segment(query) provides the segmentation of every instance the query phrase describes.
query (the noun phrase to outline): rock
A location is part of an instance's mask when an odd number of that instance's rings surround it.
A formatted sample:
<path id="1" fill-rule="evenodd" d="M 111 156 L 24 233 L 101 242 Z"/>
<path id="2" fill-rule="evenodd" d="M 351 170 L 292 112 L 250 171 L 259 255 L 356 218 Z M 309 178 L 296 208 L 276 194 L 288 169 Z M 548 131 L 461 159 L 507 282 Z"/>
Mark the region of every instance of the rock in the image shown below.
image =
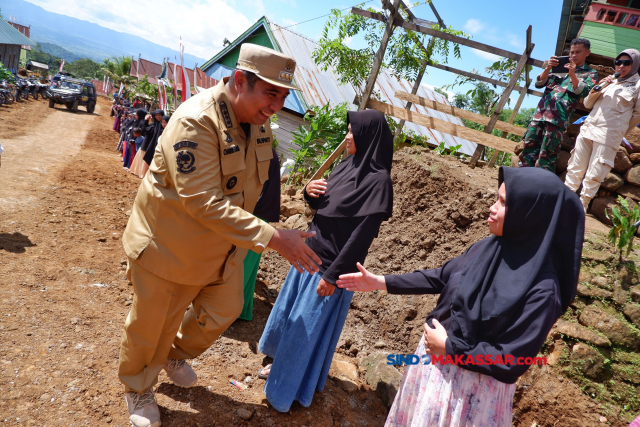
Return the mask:
<path id="1" fill-rule="evenodd" d="M 600 277 L 596 277 L 592 279 L 590 283 L 593 285 L 598 287 L 602 289 L 610 289 L 609 282 L 608 278 L 601 276 Z"/>
<path id="2" fill-rule="evenodd" d="M 629 295 L 629 291 L 623 288 L 621 284 L 622 283 L 617 282 L 614 284 L 613 295 L 613 299 L 621 306 L 625 304 L 627 300 Z"/>
<path id="3" fill-rule="evenodd" d="M 636 273 L 631 269 L 626 266 L 622 266 L 618 272 L 618 277 L 624 289 L 629 290 L 631 286 L 638 284 L 638 278 Z"/>
<path id="4" fill-rule="evenodd" d="M 640 287 L 638 287 L 636 286 L 630 290 L 630 295 L 632 300 L 636 302 L 640 302 Z"/>
<path id="5" fill-rule="evenodd" d="M 616 198 L 611 196 L 605 197 L 599 197 L 594 199 L 591 205 L 591 213 L 595 216 L 602 222 L 606 224 L 611 226 L 613 222 L 606 217 L 605 212 L 611 215 L 611 207 L 616 204 Z"/>
<path id="6" fill-rule="evenodd" d="M 553 351 L 548 355 L 547 360 L 547 365 L 553 366 L 557 364 L 565 351 L 567 351 L 567 347 L 562 339 L 557 339 L 554 343 Z"/>
<path id="7" fill-rule="evenodd" d="M 629 157 L 632 162 L 632 163 L 637 164 L 635 163 L 640 163 L 640 153 L 637 153 L 635 152 L 631 154 L 630 153 Z"/>
<path id="8" fill-rule="evenodd" d="M 612 192 L 615 191 L 624 185 L 624 181 L 622 177 L 615 173 L 610 172 L 602 183 L 600 187 Z"/>
<path id="9" fill-rule="evenodd" d="M 635 384 L 640 384 L 640 373 L 633 365 L 617 364 L 612 365 L 613 377 L 620 381 L 629 382 Z"/>
<path id="10" fill-rule="evenodd" d="M 571 322 L 561 319 L 559 319 L 557 323 L 557 328 L 559 332 L 570 337 L 586 341 L 598 346 L 605 347 L 610 347 L 611 343 L 609 339 L 603 337 L 583 326 L 577 323 Z"/>
<path id="11" fill-rule="evenodd" d="M 254 412 L 255 411 L 244 408 L 241 408 L 236 411 L 236 412 L 238 416 L 244 420 L 250 420 L 252 417 Z"/>
<path id="12" fill-rule="evenodd" d="M 579 282 L 590 282 L 592 278 L 592 277 L 589 271 L 585 270 L 580 270 L 579 277 Z"/>
<path id="13" fill-rule="evenodd" d="M 625 304 L 623 312 L 628 319 L 637 326 L 640 327 L 640 305 L 631 303 L 626 303 L 628 304 Z"/>
<path id="14" fill-rule="evenodd" d="M 391 365 L 386 365 L 386 354 L 378 353 L 368 357 L 363 360 L 362 364 L 366 369 L 365 380 L 373 389 L 377 391 L 382 401 L 387 407 L 391 406 L 399 388 L 402 378 L 402 374 Z"/>
<path id="15" fill-rule="evenodd" d="M 287 184 L 285 183 L 287 182 L 289 178 L 289 174 L 284 174 L 281 178 L 281 185 Z"/>
<path id="16" fill-rule="evenodd" d="M 463 227 L 467 225 L 471 222 L 471 218 L 470 218 L 459 212 L 452 212 L 451 217 L 458 226 Z"/>
<path id="17" fill-rule="evenodd" d="M 40 396 L 40 400 L 45 401 L 50 401 L 51 399 L 51 395 L 46 393 Z"/>
<path id="18" fill-rule="evenodd" d="M 334 382 L 344 390 L 349 393 L 351 393 L 359 389 L 358 382 L 358 376 L 357 367 L 352 363 L 345 361 L 336 361 L 333 365 L 334 369 Z"/>
<path id="19" fill-rule="evenodd" d="M 631 168 L 625 173 L 624 177 L 627 182 L 634 185 L 640 186 L 640 165 L 636 165 Z"/>
<path id="20" fill-rule="evenodd" d="M 640 143 L 636 142 L 635 143 L 635 138 L 628 138 L 627 142 L 632 146 L 630 153 L 640 153 Z M 634 129 L 631 133 L 632 135 L 635 131 L 636 134 L 638 132 Z"/>
<path id="21" fill-rule="evenodd" d="M 579 320 L 582 325 L 592 327 L 600 331 L 611 340 L 612 343 L 628 347 L 634 350 L 640 349 L 640 335 L 630 326 L 624 322 L 609 314 L 600 308 L 594 305 L 589 305 L 582 311 Z"/>
<path id="22" fill-rule="evenodd" d="M 282 190 L 282 194 L 288 196 L 295 196 L 297 191 L 295 186 L 293 185 L 285 185 L 284 189 Z"/>
<path id="23" fill-rule="evenodd" d="M 566 171 L 568 166 L 568 165 L 571 155 L 569 152 L 562 150 L 558 153 L 556 163 L 556 173 L 560 173 Z"/>
<path id="24" fill-rule="evenodd" d="M 286 217 L 290 217 L 297 214 L 304 214 L 305 206 L 304 202 L 300 201 L 284 201 L 281 205 L 280 213 Z"/>
<path id="25" fill-rule="evenodd" d="M 632 168 L 633 164 L 629 158 L 627 152 L 624 148 L 620 147 L 616 155 L 614 162 L 614 167 L 611 169 L 615 172 L 622 173 Z"/>
<path id="26" fill-rule="evenodd" d="M 636 201 L 640 201 L 640 187 L 638 187 L 634 185 L 625 184 L 616 190 L 618 194 L 626 198 L 629 198 Z"/>
<path id="27" fill-rule="evenodd" d="M 379 341 L 374 344 L 374 348 L 378 349 L 383 348 L 386 346 L 385 342 L 383 341 Z"/>
<path id="28" fill-rule="evenodd" d="M 610 291 L 607 291 L 599 288 L 587 286 L 586 285 L 578 284 L 577 289 L 577 295 L 584 296 L 594 298 L 612 298 L 614 294 Z"/>
<path id="29" fill-rule="evenodd" d="M 597 379 L 601 378 L 605 370 L 605 357 L 596 350 L 585 343 L 578 343 L 573 346 L 571 356 L 571 363 L 574 367 L 582 372 L 586 376 L 593 379 Z"/>

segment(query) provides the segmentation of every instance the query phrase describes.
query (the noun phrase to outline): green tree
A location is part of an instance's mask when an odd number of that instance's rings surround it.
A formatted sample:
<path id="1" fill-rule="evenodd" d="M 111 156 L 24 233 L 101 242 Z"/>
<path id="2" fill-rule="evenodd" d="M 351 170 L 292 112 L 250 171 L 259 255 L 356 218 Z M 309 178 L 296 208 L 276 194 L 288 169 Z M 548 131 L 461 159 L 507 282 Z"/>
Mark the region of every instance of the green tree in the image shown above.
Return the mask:
<path id="1" fill-rule="evenodd" d="M 319 41 L 319 46 L 313 53 L 314 60 L 324 72 L 331 66 L 336 70 L 340 84 L 350 84 L 358 91 L 362 91 L 365 83 L 371 72 L 374 56 L 378 50 L 381 43 L 386 23 L 350 13 L 343 14 L 340 10 L 333 9 Z M 460 59 L 460 46 L 439 38 L 434 38 L 434 42 L 429 44 L 429 51 L 425 52 L 420 45 L 424 42 L 424 37 L 421 38 L 411 31 L 407 31 L 396 28 L 391 37 L 383 61 L 383 67 L 387 68 L 396 78 L 414 82 L 425 61 L 430 63 L 447 62 L 452 46 L 454 56 Z M 348 46 L 344 41 L 358 36 L 363 36 L 367 46 L 358 50 Z M 448 28 L 442 29 L 436 24 L 432 28 L 450 34 L 469 37 L 462 32 Z M 335 37 L 329 35 L 337 30 Z M 378 12 L 372 9 L 367 9 L 373 12 Z"/>
<path id="2" fill-rule="evenodd" d="M 124 96 L 128 94 L 130 86 L 135 85 L 137 81 L 136 77 L 130 75 L 131 57 L 122 56 L 121 58 L 115 57 L 108 59 L 104 59 L 101 70 L 103 74 L 111 80 L 115 89 L 117 90 L 121 84 L 124 84 Z"/>
<path id="3" fill-rule="evenodd" d="M 65 66 L 66 71 L 71 73 L 78 78 L 90 79 L 102 79 L 102 66 L 98 63 L 88 58 L 83 58 L 72 62 Z"/>

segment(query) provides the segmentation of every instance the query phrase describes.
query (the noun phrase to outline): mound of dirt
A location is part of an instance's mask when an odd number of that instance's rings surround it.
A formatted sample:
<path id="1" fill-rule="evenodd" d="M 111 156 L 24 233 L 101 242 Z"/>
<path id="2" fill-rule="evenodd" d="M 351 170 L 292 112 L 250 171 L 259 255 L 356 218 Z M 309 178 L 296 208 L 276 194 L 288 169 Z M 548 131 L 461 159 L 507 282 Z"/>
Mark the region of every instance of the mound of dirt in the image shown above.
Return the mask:
<path id="1" fill-rule="evenodd" d="M 486 219 L 490 208 L 497 198 L 497 169 L 487 170 L 457 169 L 461 166 L 456 161 L 416 147 L 409 147 L 395 153 L 392 174 L 394 189 L 394 206 L 393 217 L 382 225 L 378 237 L 374 240 L 364 266 L 377 274 L 403 274 L 419 269 L 436 268 L 462 253 L 472 244 L 489 235 Z M 390 295 L 385 292 L 355 293 L 336 352 L 354 358 L 354 364 L 373 353 L 410 353 L 415 350 L 423 332 L 424 319 L 435 306 L 438 295 Z M 530 427 L 535 420 L 540 425 L 601 425 L 598 405 L 588 399 L 576 385 L 545 367 L 534 367 L 519 380 L 514 406 L 514 425 Z M 288 263 L 275 252 L 267 252 L 263 256 L 258 275 L 259 287 L 270 301 L 274 301 L 290 267 Z M 312 217 L 301 217 L 292 221 L 281 218 L 280 227 L 304 229 Z M 289 196 L 283 194 L 283 205 L 290 202 Z M 571 403 L 561 402 L 563 394 Z M 300 199 L 300 193 L 292 199 Z"/>

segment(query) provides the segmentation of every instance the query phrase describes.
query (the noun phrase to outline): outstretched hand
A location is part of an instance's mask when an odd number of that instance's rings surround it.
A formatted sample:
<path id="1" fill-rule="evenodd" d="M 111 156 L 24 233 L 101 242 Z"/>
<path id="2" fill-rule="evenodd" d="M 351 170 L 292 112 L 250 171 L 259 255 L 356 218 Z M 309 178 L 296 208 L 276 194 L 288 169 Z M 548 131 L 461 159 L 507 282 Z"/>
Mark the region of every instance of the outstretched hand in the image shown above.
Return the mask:
<path id="1" fill-rule="evenodd" d="M 268 247 L 275 250 L 292 264 L 300 274 L 305 270 L 312 275 L 320 270 L 318 267 L 322 262 L 312 249 L 305 244 L 303 239 L 314 236 L 317 232 L 313 232 L 294 230 L 282 230 L 276 229 L 272 237 L 267 246 Z"/>
<path id="2" fill-rule="evenodd" d="M 305 191 L 310 197 L 317 198 L 321 195 L 325 194 L 327 187 L 327 181 L 324 179 L 317 179 L 319 180 L 314 180 L 308 183 L 309 184 L 305 187 Z"/>
<path id="3" fill-rule="evenodd" d="M 356 265 L 360 273 L 354 273 L 341 275 L 336 283 L 338 287 L 343 288 L 349 291 L 354 291 L 367 292 L 377 290 L 386 290 L 387 288 L 384 276 L 379 276 L 371 273 L 367 270 L 358 262 Z"/>

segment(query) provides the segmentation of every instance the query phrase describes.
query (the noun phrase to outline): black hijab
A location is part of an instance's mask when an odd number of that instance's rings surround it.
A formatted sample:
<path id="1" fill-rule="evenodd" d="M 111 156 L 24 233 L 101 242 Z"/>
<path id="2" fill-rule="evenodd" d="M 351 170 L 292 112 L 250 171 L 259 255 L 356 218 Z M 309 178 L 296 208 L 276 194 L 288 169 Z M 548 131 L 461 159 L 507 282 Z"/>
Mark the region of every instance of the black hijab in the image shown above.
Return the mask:
<path id="1" fill-rule="evenodd" d="M 560 296 L 563 311 L 567 309 L 576 293 L 584 234 L 585 215 L 578 196 L 566 187 L 556 175 L 540 168 L 514 168 L 500 167 L 499 184 L 505 183 L 506 197 L 506 209 L 502 237 L 493 236 L 476 243 L 484 246 L 477 256 L 466 266 L 451 305 L 451 322 L 448 329 L 448 336 L 457 353 L 469 350 L 476 346 L 480 324 L 494 324 L 498 329 L 510 321 L 511 314 L 525 303 L 526 294 L 536 282 L 540 273 L 555 272 L 559 280 Z"/>
<path id="2" fill-rule="evenodd" d="M 375 110 L 366 110 L 359 112 L 347 112 L 347 123 L 351 125 L 356 148 L 356 155 L 350 155 L 335 168 L 327 182 L 327 192 L 322 197 L 317 214 L 328 217 L 360 217 L 378 213 L 386 213 L 385 220 L 392 216 L 393 202 L 393 188 L 390 175 L 393 153 L 393 136 L 382 113 Z"/>
<path id="3" fill-rule="evenodd" d="M 149 130 L 142 145 L 141 149 L 145 151 L 143 159 L 146 163 L 150 165 L 154 155 L 155 149 L 157 145 L 159 137 L 161 136 L 164 129 L 161 124 L 162 118 L 159 120 L 156 119 L 156 115 L 164 116 L 164 111 L 160 109 L 156 109 L 152 114 L 153 120 L 153 128 Z"/>

